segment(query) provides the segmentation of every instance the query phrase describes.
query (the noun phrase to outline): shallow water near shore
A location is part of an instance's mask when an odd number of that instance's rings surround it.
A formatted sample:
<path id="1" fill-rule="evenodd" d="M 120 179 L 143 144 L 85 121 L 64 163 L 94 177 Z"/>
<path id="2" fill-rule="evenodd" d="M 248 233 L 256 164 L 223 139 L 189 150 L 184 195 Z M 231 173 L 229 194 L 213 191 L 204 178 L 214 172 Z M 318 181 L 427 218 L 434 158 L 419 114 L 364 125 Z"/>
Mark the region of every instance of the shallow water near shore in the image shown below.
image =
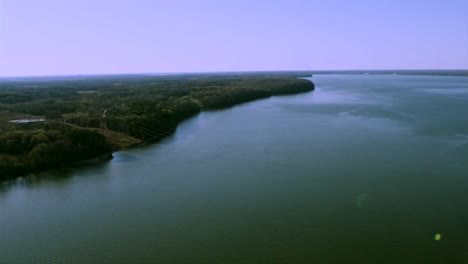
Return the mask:
<path id="1" fill-rule="evenodd" d="M 468 77 L 377 75 L 330 75 L 314 75 L 316 91 L 297 95 L 273 97 L 244 104 L 229 109 L 202 113 L 181 124 L 175 134 L 159 143 L 115 153 L 111 161 L 95 165 L 58 170 L 2 183 L 0 187 L 0 263 L 329 263 L 468 263 Z"/>

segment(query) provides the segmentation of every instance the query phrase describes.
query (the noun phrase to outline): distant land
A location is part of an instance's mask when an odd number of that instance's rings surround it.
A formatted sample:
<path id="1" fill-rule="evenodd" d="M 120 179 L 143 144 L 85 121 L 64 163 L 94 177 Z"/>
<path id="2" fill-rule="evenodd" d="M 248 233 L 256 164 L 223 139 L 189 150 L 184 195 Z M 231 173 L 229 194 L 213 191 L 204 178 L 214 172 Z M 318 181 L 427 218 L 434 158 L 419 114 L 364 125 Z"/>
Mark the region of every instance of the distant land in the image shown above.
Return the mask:
<path id="1" fill-rule="evenodd" d="M 126 148 L 156 141 L 173 133 L 180 122 L 204 110 L 225 108 L 238 104 L 275 95 L 295 94 L 314 90 L 314 85 L 311 81 L 300 77 L 311 77 L 311 72 L 253 72 L 249 73 L 213 73 L 102 75 L 72 76 L 55 76 L 12 78 L 3 78 L 0 82 L 0 180 L 30 173 L 98 158 L 109 158 L 112 152 Z"/>
<path id="2" fill-rule="evenodd" d="M 303 77 L 307 76 L 310 77 L 312 73 L 311 71 L 225 71 L 227 72 L 220 71 L 218 72 L 172 72 L 150 73 L 152 72 L 144 73 L 136 73 L 94 74 L 55 75 L 24 76 L 0 76 L 0 84 L 12 81 L 43 81 L 47 80 L 54 81 L 67 81 L 65 80 L 77 81 L 92 78 L 98 80 L 114 80 L 119 79 L 134 80 L 151 79 L 158 77 L 168 78 L 173 77 L 189 78 L 198 77 L 230 77 L 228 78 L 237 77 L 260 77 L 258 76 L 267 77 Z"/>
<path id="3" fill-rule="evenodd" d="M 324 71 L 310 71 L 314 74 L 387 74 L 408 75 L 424 75 L 447 76 L 468 76 L 468 70 L 326 70 Z"/>

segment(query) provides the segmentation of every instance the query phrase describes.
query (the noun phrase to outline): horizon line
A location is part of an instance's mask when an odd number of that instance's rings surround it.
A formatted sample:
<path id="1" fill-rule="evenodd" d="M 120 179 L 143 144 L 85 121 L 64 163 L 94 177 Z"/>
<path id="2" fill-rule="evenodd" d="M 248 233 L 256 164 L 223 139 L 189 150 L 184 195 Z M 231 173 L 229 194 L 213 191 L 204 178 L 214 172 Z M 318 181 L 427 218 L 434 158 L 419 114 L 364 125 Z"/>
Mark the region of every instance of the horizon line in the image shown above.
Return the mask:
<path id="1" fill-rule="evenodd" d="M 453 68 L 449 69 L 445 69 L 441 68 L 442 69 L 332 69 L 322 70 L 318 69 L 312 70 L 252 70 L 214 71 L 202 71 L 160 72 L 124 72 L 102 73 L 86 73 L 64 74 L 26 75 L 0 75 L 0 79 L 13 78 L 29 78 L 52 77 L 65 77 L 88 76 L 100 76 L 131 75 L 173 75 L 196 74 L 223 73 L 260 73 L 273 72 L 277 73 L 282 72 L 346 72 L 368 72 L 391 71 L 457 71 L 468 71 L 468 68 L 464 69 L 457 69 Z"/>

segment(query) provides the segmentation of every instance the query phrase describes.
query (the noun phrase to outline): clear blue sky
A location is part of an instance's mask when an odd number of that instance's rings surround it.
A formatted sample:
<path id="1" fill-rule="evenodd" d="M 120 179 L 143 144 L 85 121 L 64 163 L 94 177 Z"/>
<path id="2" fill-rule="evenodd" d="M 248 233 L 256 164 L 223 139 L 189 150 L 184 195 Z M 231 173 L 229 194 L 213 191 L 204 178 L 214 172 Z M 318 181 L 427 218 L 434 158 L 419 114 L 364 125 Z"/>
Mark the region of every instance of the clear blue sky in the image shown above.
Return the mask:
<path id="1" fill-rule="evenodd" d="M 21 0 L 0 0 L 0 76 L 114 73 L 212 71 L 265 70 L 376 69 L 468 69 L 468 0 L 268 0 Z"/>

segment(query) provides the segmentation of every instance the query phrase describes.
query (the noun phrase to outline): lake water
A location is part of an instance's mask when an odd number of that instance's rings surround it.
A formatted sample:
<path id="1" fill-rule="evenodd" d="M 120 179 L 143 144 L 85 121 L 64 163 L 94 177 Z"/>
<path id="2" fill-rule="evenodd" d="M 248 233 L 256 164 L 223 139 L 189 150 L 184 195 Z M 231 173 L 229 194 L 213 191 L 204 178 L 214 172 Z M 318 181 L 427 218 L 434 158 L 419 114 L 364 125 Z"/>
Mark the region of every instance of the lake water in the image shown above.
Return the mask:
<path id="1" fill-rule="evenodd" d="M 180 125 L 175 134 L 158 144 L 116 153 L 110 162 L 89 166 L 44 173 L 41 179 L 34 176 L 0 184 L 0 263 L 313 263 L 468 263 L 468 77 L 454 77 L 379 75 L 317 75 L 312 80 L 317 84 L 314 92 L 290 96 L 274 97 L 245 104 L 226 110 L 202 113 Z"/>

